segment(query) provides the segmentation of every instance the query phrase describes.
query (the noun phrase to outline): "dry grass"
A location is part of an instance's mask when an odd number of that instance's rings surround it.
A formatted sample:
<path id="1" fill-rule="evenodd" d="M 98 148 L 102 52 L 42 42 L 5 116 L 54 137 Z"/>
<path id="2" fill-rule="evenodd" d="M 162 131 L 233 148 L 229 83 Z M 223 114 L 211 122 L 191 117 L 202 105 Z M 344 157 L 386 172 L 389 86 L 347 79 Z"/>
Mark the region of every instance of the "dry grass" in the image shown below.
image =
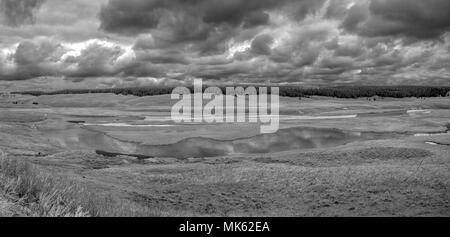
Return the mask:
<path id="1" fill-rule="evenodd" d="M 114 198 L 106 195 L 97 194 L 90 190 L 86 186 L 63 177 L 51 175 L 45 171 L 31 164 L 26 161 L 8 158 L 6 154 L 0 151 L 0 195 L 7 198 L 11 202 L 20 207 L 20 215 L 33 216 L 58 217 L 78 217 L 101 216 L 156 216 L 155 212 L 139 205 L 126 200 Z"/>

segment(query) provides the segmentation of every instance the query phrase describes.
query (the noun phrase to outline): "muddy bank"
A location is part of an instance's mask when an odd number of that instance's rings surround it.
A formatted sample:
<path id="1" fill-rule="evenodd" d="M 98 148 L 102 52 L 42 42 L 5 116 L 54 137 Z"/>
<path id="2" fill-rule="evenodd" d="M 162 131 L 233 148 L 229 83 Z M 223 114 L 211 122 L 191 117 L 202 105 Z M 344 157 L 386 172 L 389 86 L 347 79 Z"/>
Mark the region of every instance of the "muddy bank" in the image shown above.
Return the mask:
<path id="1" fill-rule="evenodd" d="M 155 157 L 151 156 L 136 154 L 127 154 L 114 152 L 110 152 L 99 150 L 95 150 L 96 154 L 101 155 L 106 157 L 110 157 L 125 156 L 134 157 L 138 159 L 139 160 L 141 160 L 153 158 Z"/>

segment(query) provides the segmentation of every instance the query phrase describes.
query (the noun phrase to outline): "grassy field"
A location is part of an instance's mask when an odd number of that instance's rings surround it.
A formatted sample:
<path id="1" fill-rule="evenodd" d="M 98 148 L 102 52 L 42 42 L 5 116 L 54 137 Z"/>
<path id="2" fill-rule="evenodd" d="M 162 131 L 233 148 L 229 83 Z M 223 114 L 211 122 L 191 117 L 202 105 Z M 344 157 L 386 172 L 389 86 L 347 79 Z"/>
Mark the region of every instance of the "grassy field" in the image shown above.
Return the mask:
<path id="1" fill-rule="evenodd" d="M 142 216 L 157 215 L 147 208 L 125 200 L 121 200 L 106 194 L 99 194 L 92 188 L 63 176 L 48 172 L 24 160 L 8 158 L 4 152 L 0 151 L 0 216 L 28 216 L 61 217 L 78 217 L 101 216 Z"/>
<path id="2" fill-rule="evenodd" d="M 7 216 L 450 216 L 450 135 L 446 134 L 450 120 L 449 98 L 411 99 L 384 99 L 370 102 L 365 99 L 339 99 L 316 97 L 305 99 L 281 98 L 281 129 L 304 127 L 311 128 L 336 129 L 350 133 L 370 132 L 377 135 L 370 139 L 356 139 L 330 147 L 316 146 L 308 149 L 292 148 L 277 152 L 246 154 L 235 153 L 213 157 L 159 157 L 140 159 L 122 154 L 134 154 L 141 144 L 150 146 L 175 143 L 187 138 L 199 137 L 206 139 L 231 140 L 253 137 L 259 134 L 259 127 L 254 124 L 186 124 L 170 127 L 127 127 L 83 125 L 113 123 L 144 124 L 170 124 L 170 121 L 144 119 L 148 116 L 162 118 L 168 116 L 172 102 L 168 96 L 139 97 L 103 94 L 87 95 L 24 96 L 0 102 L 0 215 Z M 346 119 L 310 119 L 316 116 L 354 115 L 358 117 Z M 121 153 L 114 156 L 105 156 L 96 149 Z M 420 136 L 413 136 L 418 133 L 426 133 Z"/>

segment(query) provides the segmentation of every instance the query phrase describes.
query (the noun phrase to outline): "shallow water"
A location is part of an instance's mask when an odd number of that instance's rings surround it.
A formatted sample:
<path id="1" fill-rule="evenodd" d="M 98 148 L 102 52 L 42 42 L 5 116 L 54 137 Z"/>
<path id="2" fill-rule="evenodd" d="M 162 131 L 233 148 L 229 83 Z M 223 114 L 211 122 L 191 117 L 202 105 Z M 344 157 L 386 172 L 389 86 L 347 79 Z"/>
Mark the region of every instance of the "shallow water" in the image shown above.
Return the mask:
<path id="1" fill-rule="evenodd" d="M 448 132 L 446 133 L 418 133 L 413 135 L 416 137 L 427 137 L 436 136 L 440 136 L 449 135 L 450 133 Z"/>
<path id="2" fill-rule="evenodd" d="M 309 128 L 299 127 L 295 128 L 284 129 L 272 134 L 264 134 L 251 137 L 232 140 L 218 140 L 207 138 L 188 138 L 173 144 L 163 145 L 144 145 L 138 146 L 138 153 L 160 157 L 175 157 L 179 158 L 200 157 L 210 157 L 237 154 L 249 154 L 268 153 L 300 149 L 307 149 L 333 147 L 346 144 L 353 141 L 366 140 L 384 137 L 388 135 L 383 134 L 356 132 L 348 132 L 336 129 L 322 128 Z"/>
<path id="3" fill-rule="evenodd" d="M 172 127 L 176 125 L 164 125 L 156 124 L 138 124 L 120 123 L 97 123 L 95 124 L 85 123 L 82 125 L 89 126 L 96 126 L 115 127 Z"/>
<path id="4" fill-rule="evenodd" d="M 82 128 L 77 128 L 66 130 L 60 130 L 46 131 L 45 133 L 52 141 L 60 146 L 72 149 L 89 149 L 131 154 L 139 154 L 158 157 L 173 157 L 178 158 L 201 157 L 212 157 L 239 154 L 255 154 L 268 153 L 300 149 L 327 148 L 346 144 L 351 142 L 374 139 L 394 136 L 391 134 L 387 134 L 360 132 L 348 132 L 337 129 L 298 127 L 279 130 L 278 132 L 271 134 L 263 134 L 247 138 L 243 138 L 231 140 L 218 140 L 210 138 L 196 137 L 184 139 L 176 143 L 164 145 L 145 145 L 133 142 L 121 141 L 104 133 L 93 130 Z"/>
<path id="5" fill-rule="evenodd" d="M 137 144 L 129 142 L 123 142 L 119 140 L 106 135 L 106 134 L 92 130 L 77 128 L 72 128 L 68 129 L 52 129 L 40 130 L 40 133 L 52 144 L 56 146 L 68 149 L 76 150 L 81 149 L 104 150 L 104 151 L 113 152 L 132 153 L 136 150 Z"/>

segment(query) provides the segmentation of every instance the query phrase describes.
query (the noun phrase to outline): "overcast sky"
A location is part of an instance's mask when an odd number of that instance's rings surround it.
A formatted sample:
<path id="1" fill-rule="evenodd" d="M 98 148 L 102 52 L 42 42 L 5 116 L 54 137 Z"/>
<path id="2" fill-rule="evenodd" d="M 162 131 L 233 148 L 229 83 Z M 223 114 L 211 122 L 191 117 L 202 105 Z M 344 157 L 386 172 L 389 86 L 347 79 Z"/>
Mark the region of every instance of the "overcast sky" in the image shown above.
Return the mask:
<path id="1" fill-rule="evenodd" d="M 253 82 L 294 83 L 306 85 L 358 84 L 383 85 L 401 84 L 408 85 L 450 85 L 450 0 L 95 0 L 0 0 L 0 82 L 10 87 L 21 85 L 64 87 L 136 86 L 156 83 L 169 84 L 178 81 L 190 81 L 194 78 L 222 82 Z"/>

